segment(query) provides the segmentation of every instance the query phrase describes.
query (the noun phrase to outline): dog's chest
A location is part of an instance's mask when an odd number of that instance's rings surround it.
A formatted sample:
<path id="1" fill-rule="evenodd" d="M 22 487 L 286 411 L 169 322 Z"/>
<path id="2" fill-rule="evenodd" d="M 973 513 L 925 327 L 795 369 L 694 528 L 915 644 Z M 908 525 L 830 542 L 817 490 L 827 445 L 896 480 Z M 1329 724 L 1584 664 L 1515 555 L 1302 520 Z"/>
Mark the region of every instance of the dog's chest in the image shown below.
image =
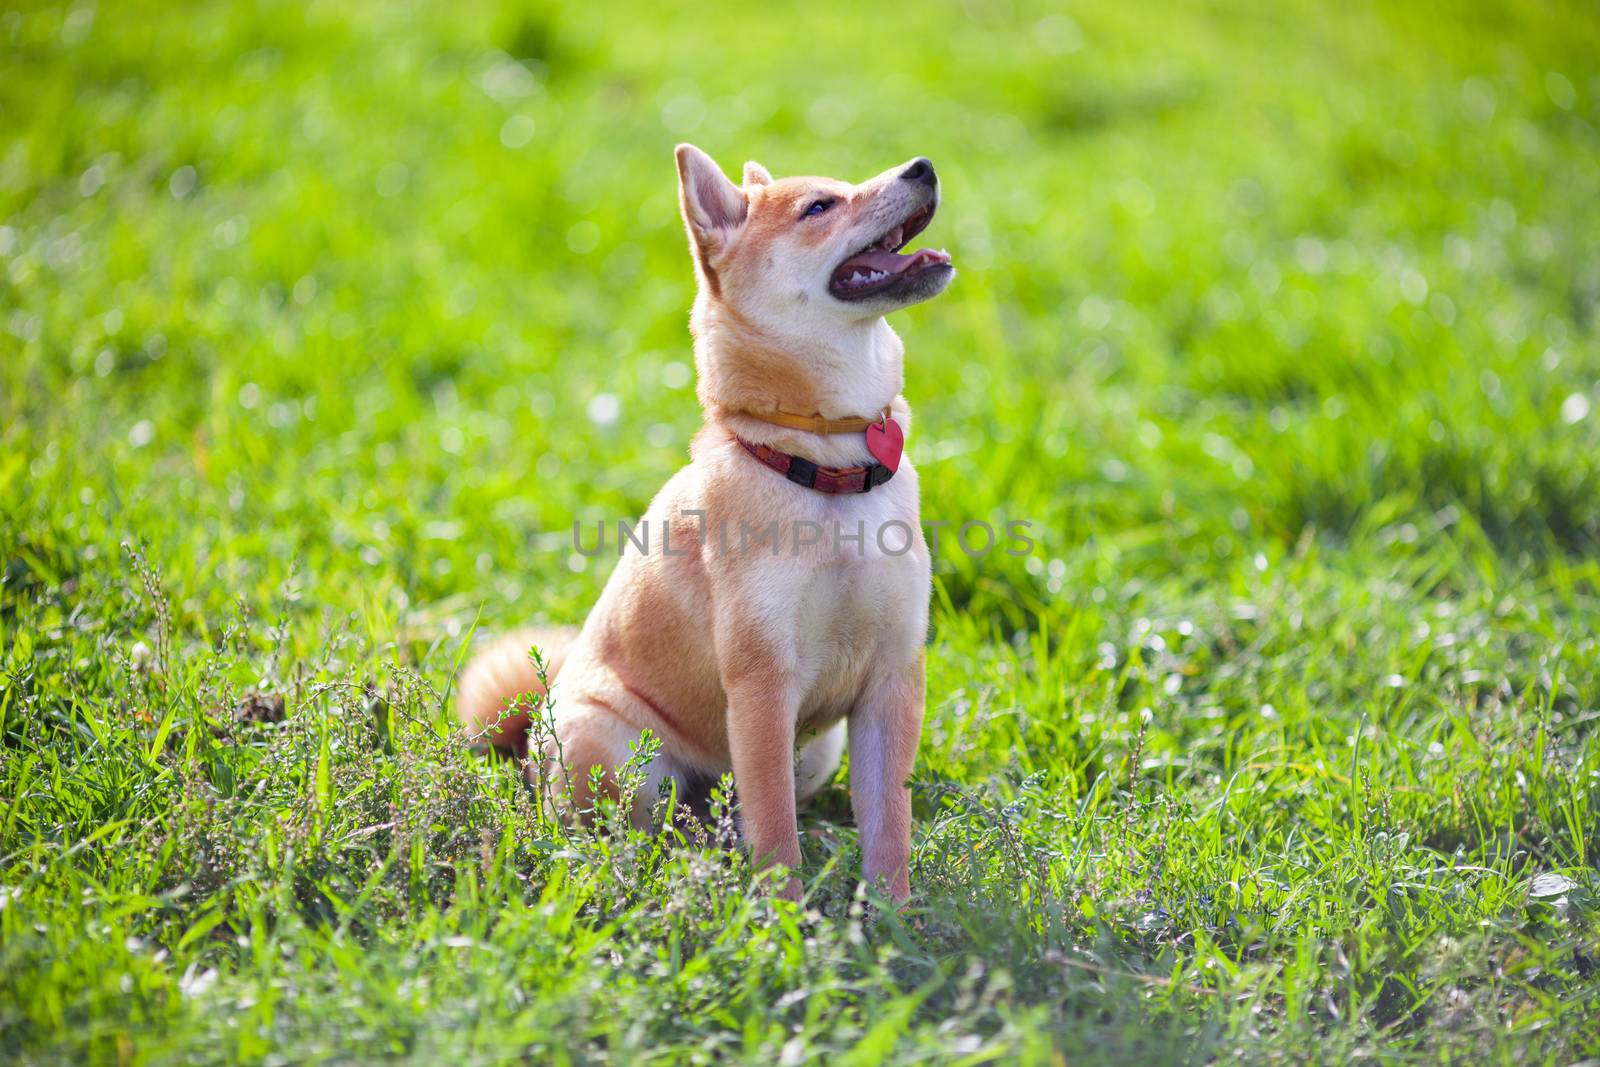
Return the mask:
<path id="1" fill-rule="evenodd" d="M 892 667 L 921 644 L 925 630 L 929 579 L 927 554 L 912 511 L 909 518 L 894 507 L 877 507 L 840 517 L 838 531 L 825 523 L 827 538 L 795 587 L 791 605 L 798 677 L 806 684 L 800 710 L 801 725 L 823 725 L 848 713 L 869 683 L 875 667 Z"/>

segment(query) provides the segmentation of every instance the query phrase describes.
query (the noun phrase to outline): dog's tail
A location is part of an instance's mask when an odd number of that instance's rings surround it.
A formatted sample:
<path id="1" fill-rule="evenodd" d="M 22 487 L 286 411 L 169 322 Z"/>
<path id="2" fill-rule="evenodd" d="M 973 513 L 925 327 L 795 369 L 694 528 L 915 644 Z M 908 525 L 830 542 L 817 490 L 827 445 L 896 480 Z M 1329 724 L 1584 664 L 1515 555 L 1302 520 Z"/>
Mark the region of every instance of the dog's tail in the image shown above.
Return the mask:
<path id="1" fill-rule="evenodd" d="M 529 693 L 536 699 L 544 695 L 545 687 L 529 654 L 530 647 L 537 647 L 545 662 L 545 682 L 552 682 L 578 632 L 573 628 L 523 629 L 499 637 L 472 658 L 459 680 L 457 709 L 470 741 L 486 748 L 491 746 L 505 754 L 525 756 L 530 722 L 526 700 L 518 699 Z M 509 700 L 517 703 L 507 711 Z"/>

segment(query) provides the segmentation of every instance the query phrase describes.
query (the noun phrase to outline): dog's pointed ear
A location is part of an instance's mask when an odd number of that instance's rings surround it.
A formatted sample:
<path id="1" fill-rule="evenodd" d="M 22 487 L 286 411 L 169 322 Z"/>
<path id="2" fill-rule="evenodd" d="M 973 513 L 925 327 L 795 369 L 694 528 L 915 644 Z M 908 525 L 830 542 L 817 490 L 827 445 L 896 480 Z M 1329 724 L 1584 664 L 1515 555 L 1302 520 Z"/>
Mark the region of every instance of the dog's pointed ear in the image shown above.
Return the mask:
<path id="1" fill-rule="evenodd" d="M 763 186 L 771 184 L 773 180 L 772 176 L 768 170 L 758 162 L 751 160 L 744 163 L 743 176 L 744 186 Z"/>
<path id="2" fill-rule="evenodd" d="M 728 179 L 708 155 L 693 145 L 685 143 L 677 146 L 675 153 L 680 181 L 680 202 L 683 216 L 693 243 L 702 254 L 709 254 L 722 246 L 743 224 L 747 215 L 747 203 L 743 192 Z"/>

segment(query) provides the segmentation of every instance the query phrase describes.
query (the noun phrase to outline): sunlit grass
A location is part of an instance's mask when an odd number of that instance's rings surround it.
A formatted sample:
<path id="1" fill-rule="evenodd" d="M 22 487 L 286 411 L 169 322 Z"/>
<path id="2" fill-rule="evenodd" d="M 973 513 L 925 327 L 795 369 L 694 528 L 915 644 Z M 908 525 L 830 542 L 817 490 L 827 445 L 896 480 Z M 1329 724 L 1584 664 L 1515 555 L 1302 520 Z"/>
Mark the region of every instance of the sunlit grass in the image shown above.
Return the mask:
<path id="1" fill-rule="evenodd" d="M 0 1043 L 23 1061 L 456 1060 L 758 1062 L 1364 1060 L 1570 1063 L 1599 1055 L 1596 813 L 1600 790 L 1600 212 L 1600 19 L 1585 5 L 914 4 L 793 10 L 712 2 L 678 12 L 651 5 L 30 5 L 0 15 Z M 579 622 L 609 569 L 572 552 L 571 523 L 633 516 L 680 463 L 696 421 L 685 320 L 692 292 L 669 151 L 686 138 L 723 162 L 859 178 L 919 153 L 936 160 L 946 199 L 926 241 L 949 248 L 963 273 L 941 300 L 900 316 L 927 519 L 1031 522 L 1035 553 L 970 558 L 945 534 L 937 570 L 911 908 L 884 915 L 860 894 L 843 779 L 805 817 L 807 908 L 773 905 L 725 841 L 565 834 L 539 816 L 509 768 L 473 760 L 452 737 L 445 695 L 469 637 L 526 621 Z"/>

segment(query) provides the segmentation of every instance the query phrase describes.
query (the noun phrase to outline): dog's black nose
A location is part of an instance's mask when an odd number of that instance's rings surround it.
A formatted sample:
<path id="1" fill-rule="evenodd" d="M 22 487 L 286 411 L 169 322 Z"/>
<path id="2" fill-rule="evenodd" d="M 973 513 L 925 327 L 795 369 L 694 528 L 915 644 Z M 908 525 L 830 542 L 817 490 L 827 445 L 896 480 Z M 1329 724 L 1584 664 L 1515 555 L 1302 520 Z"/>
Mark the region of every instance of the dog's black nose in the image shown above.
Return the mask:
<path id="1" fill-rule="evenodd" d="M 910 165 L 899 177 L 903 180 L 918 182 L 930 186 L 937 185 L 937 177 L 931 161 L 924 156 L 913 161 Z"/>

